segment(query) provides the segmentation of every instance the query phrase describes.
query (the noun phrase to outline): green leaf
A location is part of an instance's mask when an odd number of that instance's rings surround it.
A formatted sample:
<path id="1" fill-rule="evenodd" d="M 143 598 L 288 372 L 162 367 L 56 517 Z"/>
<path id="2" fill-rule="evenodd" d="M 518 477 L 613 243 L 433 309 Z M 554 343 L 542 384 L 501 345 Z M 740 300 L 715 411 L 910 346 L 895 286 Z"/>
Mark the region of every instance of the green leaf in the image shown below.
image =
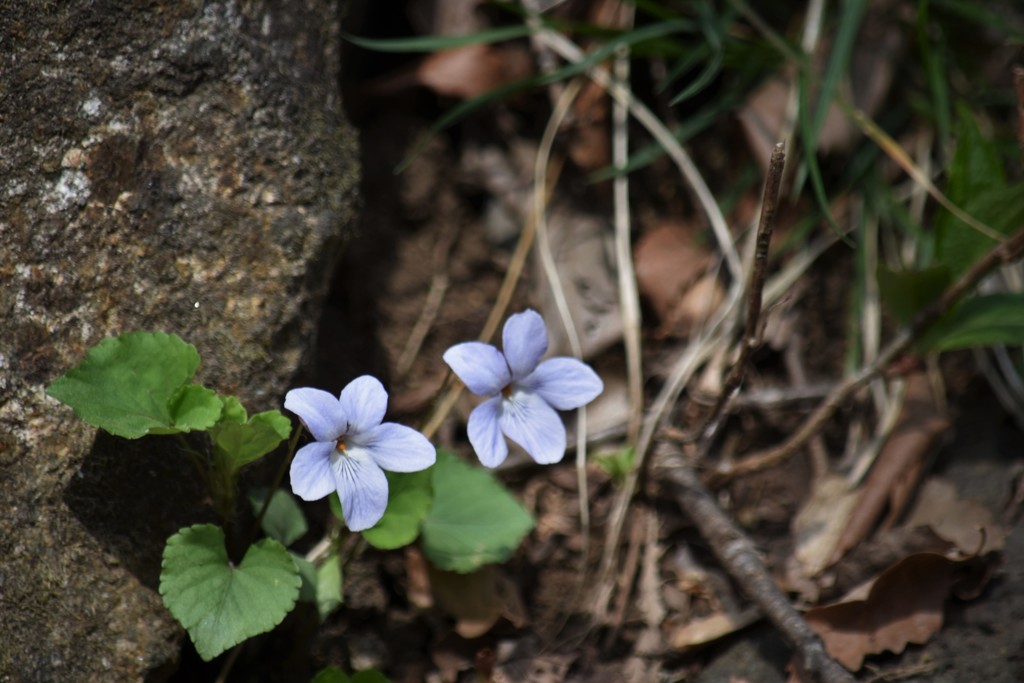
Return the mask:
<path id="1" fill-rule="evenodd" d="M 328 497 L 328 503 L 331 511 L 340 522 L 344 523 L 344 519 L 342 507 L 339 496 L 335 490 Z"/>
<path id="2" fill-rule="evenodd" d="M 310 603 L 316 603 L 317 597 L 317 573 L 316 566 L 301 555 L 292 551 L 288 551 L 298 570 L 302 582 L 298 598 L 299 601 Z"/>
<path id="3" fill-rule="evenodd" d="M 321 565 L 316 570 L 317 581 L 316 586 L 316 604 L 322 621 L 333 611 L 343 603 L 343 577 L 340 557 L 336 551 L 332 551 Z"/>
<path id="4" fill-rule="evenodd" d="M 311 679 L 311 683 L 351 683 L 351 679 L 343 670 L 336 666 L 330 665 L 321 670 Z"/>
<path id="5" fill-rule="evenodd" d="M 199 355 L 195 347 L 176 336 L 157 332 L 133 332 L 106 339 L 88 351 L 81 364 L 57 379 L 46 389 L 46 393 L 70 406 L 82 420 L 115 435 L 135 439 L 152 432 L 169 433 L 209 428 L 217 420 L 212 403 L 207 392 L 181 388 L 190 383 L 199 365 Z"/>
<path id="6" fill-rule="evenodd" d="M 615 483 L 621 485 L 625 479 L 632 467 L 635 455 L 635 449 L 632 447 L 628 447 L 610 453 L 595 456 L 595 461 L 612 479 Z"/>
<path id="7" fill-rule="evenodd" d="M 922 336 L 917 346 L 921 352 L 935 352 L 995 345 L 1024 345 L 1024 294 L 1010 294 L 1004 293 L 976 297 L 963 302 L 949 314 L 937 322 Z"/>
<path id="8" fill-rule="evenodd" d="M 423 550 L 429 559 L 441 569 L 460 572 L 469 572 L 485 564 L 504 562 L 515 552 L 522 540 L 533 528 L 533 519 L 512 495 L 490 473 L 466 464 L 453 454 L 439 449 L 436 465 L 432 468 L 434 497 L 432 508 L 423 523 L 422 532 Z"/>
<path id="9" fill-rule="evenodd" d="M 274 540 L 264 539 L 250 547 L 237 567 L 230 562 L 224 544 L 224 533 L 220 527 L 208 523 L 185 528 L 169 538 L 164 552 L 159 590 L 165 605 L 188 632 L 200 656 L 207 661 L 250 637 L 271 630 L 281 622 L 295 604 L 301 583 L 296 566 L 286 549 Z"/>
<path id="10" fill-rule="evenodd" d="M 450 36 L 422 36 L 406 38 L 382 39 L 365 38 L 343 33 L 344 39 L 362 48 L 384 52 L 431 52 L 476 44 L 500 42 L 529 36 L 531 31 L 526 24 L 516 24 L 467 34 Z"/>
<path id="11" fill-rule="evenodd" d="M 375 670 L 370 669 L 361 671 L 354 674 L 350 677 L 343 670 L 336 666 L 332 665 L 323 669 L 312 679 L 311 683 L 391 683 L 387 677 Z"/>
<path id="12" fill-rule="evenodd" d="M 1007 186 L 1004 172 L 994 145 L 981 131 L 973 114 L 965 104 L 958 102 L 957 147 L 949 166 L 945 193 L 951 201 L 969 215 L 1000 233 L 1007 234 L 1017 229 L 1024 218 L 1024 183 Z M 936 218 L 936 258 L 940 263 L 949 267 L 954 276 L 961 274 L 995 245 L 995 241 L 973 229 L 947 210 L 941 209 Z"/>
<path id="13" fill-rule="evenodd" d="M 248 419 L 246 410 L 238 398 L 233 396 L 221 397 L 224 405 L 219 423 L 245 423 Z"/>
<path id="14" fill-rule="evenodd" d="M 894 271 L 883 265 L 878 267 L 876 275 L 879 287 L 880 298 L 900 323 L 905 324 L 910 322 L 914 316 L 939 296 L 952 280 L 952 275 L 946 266 L 937 266 L 920 270 L 902 271 Z"/>
<path id="15" fill-rule="evenodd" d="M 246 419 L 245 411 L 235 397 L 229 397 L 224 401 L 231 401 L 220 421 L 210 429 L 210 433 L 215 452 L 227 465 L 231 471 L 235 471 L 272 451 L 291 434 L 291 421 L 277 410 L 263 412 Z"/>
<path id="16" fill-rule="evenodd" d="M 284 490 L 279 489 L 275 491 L 262 521 L 262 529 L 268 536 L 287 547 L 307 533 L 308 525 L 305 516 L 299 504 L 293 496 Z M 249 500 L 255 515 L 259 514 L 266 499 L 267 489 L 263 488 L 252 489 L 249 495 Z"/>
<path id="17" fill-rule="evenodd" d="M 413 542 L 419 534 L 421 524 L 429 512 L 432 498 L 431 480 L 433 475 L 429 469 L 410 473 L 385 472 L 389 483 L 389 498 L 387 507 L 383 517 L 375 526 L 362 532 L 364 538 L 374 547 L 385 550 L 400 548 Z"/>
<path id="18" fill-rule="evenodd" d="M 1011 185 L 981 189 L 959 204 L 963 211 L 1001 234 L 1007 235 L 1024 225 L 1024 182 Z M 947 213 L 948 219 L 940 217 L 937 226 L 936 258 L 947 267 L 958 276 L 997 245 L 995 240 L 981 234 L 960 220 Z"/>
<path id="19" fill-rule="evenodd" d="M 181 387 L 171 398 L 168 404 L 168 409 L 171 416 L 172 427 L 168 428 L 159 427 L 150 429 L 149 434 L 169 434 L 207 429 L 216 423 L 222 412 L 222 401 L 215 392 L 197 384 L 190 384 Z"/>

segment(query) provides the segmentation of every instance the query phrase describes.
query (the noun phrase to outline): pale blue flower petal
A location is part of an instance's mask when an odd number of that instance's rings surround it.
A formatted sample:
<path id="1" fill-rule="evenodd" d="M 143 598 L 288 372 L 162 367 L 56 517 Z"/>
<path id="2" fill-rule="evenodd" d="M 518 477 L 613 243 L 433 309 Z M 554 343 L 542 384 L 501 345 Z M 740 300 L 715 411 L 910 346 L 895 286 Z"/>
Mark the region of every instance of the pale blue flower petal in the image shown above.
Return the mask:
<path id="1" fill-rule="evenodd" d="M 496 467 L 504 461 L 508 454 L 508 447 L 501 433 L 499 425 L 499 414 L 501 410 L 502 397 L 497 396 L 477 406 L 471 413 L 468 421 L 467 430 L 470 442 L 483 465 L 490 468 Z"/>
<path id="2" fill-rule="evenodd" d="M 548 347 L 547 331 L 542 317 L 534 310 L 529 309 L 508 318 L 503 329 L 503 351 L 512 375 L 513 380 L 519 380 L 530 374 L 537 366 Z"/>
<path id="3" fill-rule="evenodd" d="M 340 403 L 348 421 L 348 433 L 357 433 L 367 431 L 380 424 L 385 416 L 388 396 L 381 382 L 374 377 L 365 375 L 352 380 L 342 391 L 340 397 Z"/>
<path id="4" fill-rule="evenodd" d="M 331 455 L 336 452 L 336 444 L 332 442 L 322 442 L 318 441 L 306 445 L 297 451 L 291 464 L 290 471 L 290 478 L 292 490 L 296 495 L 307 501 L 318 500 L 326 496 L 335 490 L 336 482 L 331 470 L 330 461 Z"/>
<path id="5" fill-rule="evenodd" d="M 493 346 L 479 342 L 466 342 L 450 347 L 443 355 L 443 359 L 464 384 L 475 394 L 488 397 L 496 395 L 512 381 L 504 355 Z"/>
<path id="6" fill-rule="evenodd" d="M 603 382 L 589 366 L 575 358 L 559 357 L 546 360 L 532 373 L 518 384 L 522 387 L 531 390 L 557 410 L 570 410 L 585 405 L 595 399 L 603 391 Z"/>
<path id="7" fill-rule="evenodd" d="M 364 453 L 360 453 L 358 449 L 350 449 L 347 453 L 337 458 L 332 466 L 336 486 L 342 506 L 343 515 L 347 526 L 353 531 L 361 531 L 372 527 L 382 518 L 387 506 L 388 498 L 388 483 L 383 470 Z"/>
<path id="8" fill-rule="evenodd" d="M 436 449 L 424 435 L 409 427 L 394 423 L 383 423 L 364 433 L 354 435 L 348 439 L 349 451 L 360 448 L 380 467 L 386 470 L 396 472 L 413 472 L 426 469 L 436 462 Z"/>
<path id="9" fill-rule="evenodd" d="M 519 389 L 514 392 L 510 398 L 503 401 L 498 420 L 502 433 L 524 448 L 533 459 L 540 464 L 549 464 L 559 462 L 564 456 L 566 448 L 566 432 L 560 417 L 555 410 L 537 394 Z"/>
<path id="10" fill-rule="evenodd" d="M 297 388 L 287 392 L 284 404 L 286 409 L 298 415 L 315 439 L 322 442 L 335 441 L 347 431 L 347 417 L 337 397 L 323 390 L 312 388 Z"/>

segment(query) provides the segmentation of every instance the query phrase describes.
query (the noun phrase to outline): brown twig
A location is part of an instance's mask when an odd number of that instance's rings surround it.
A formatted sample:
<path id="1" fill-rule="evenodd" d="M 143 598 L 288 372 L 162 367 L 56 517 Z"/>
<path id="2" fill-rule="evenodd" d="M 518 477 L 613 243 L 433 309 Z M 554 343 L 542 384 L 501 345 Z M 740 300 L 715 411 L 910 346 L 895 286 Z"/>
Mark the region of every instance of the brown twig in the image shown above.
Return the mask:
<path id="1" fill-rule="evenodd" d="M 679 503 L 694 523 L 721 563 L 749 597 L 795 649 L 795 660 L 802 679 L 820 681 L 824 683 L 851 683 L 855 680 L 852 675 L 830 657 L 822 641 L 795 609 L 772 579 L 768 570 L 753 544 L 719 507 L 693 470 L 679 451 L 664 449 L 660 460 Z"/>
<path id="2" fill-rule="evenodd" d="M 785 166 L 785 144 L 780 142 L 775 145 L 769 163 L 756 238 L 755 253 L 747 289 L 745 329 L 739 356 L 726 378 L 721 391 L 710 413 L 695 434 L 709 442 L 722 424 L 726 406 L 740 388 L 751 353 L 760 343 L 759 329 L 764 285 L 767 272 L 768 253 L 773 232 L 780 188 Z"/>
<path id="3" fill-rule="evenodd" d="M 739 476 L 762 470 L 784 461 L 801 449 L 854 394 L 901 356 L 908 352 L 925 331 L 996 267 L 1014 261 L 1024 253 L 1024 227 L 999 244 L 971 267 L 932 304 L 919 313 L 909 328 L 900 333 L 879 355 L 875 362 L 864 368 L 841 383 L 818 408 L 814 410 L 795 433 L 780 445 L 755 453 L 726 469 L 715 472 L 712 476 L 712 483 L 719 485 Z"/>

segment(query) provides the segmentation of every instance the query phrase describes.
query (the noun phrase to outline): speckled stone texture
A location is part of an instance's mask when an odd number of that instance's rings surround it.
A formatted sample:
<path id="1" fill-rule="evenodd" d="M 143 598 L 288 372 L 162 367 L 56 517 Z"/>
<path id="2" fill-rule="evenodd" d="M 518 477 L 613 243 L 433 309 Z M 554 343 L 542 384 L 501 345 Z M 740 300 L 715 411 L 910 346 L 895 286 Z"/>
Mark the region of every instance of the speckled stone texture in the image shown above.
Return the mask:
<path id="1" fill-rule="evenodd" d="M 36 0 L 0 0 L 0 681 L 156 681 L 173 669 L 183 635 L 156 593 L 163 542 L 176 528 L 209 518 L 188 463 L 166 439 L 121 440 L 97 433 L 44 393 L 45 384 L 80 361 L 88 348 L 108 336 L 135 329 L 174 332 L 198 347 L 203 359 L 198 379 L 213 389 L 238 395 L 252 412 L 279 407 L 292 375 L 312 347 L 321 299 L 352 220 L 358 176 L 355 133 L 345 124 L 338 95 L 340 8 L 327 0 L 153 0 L 71 2 Z"/>

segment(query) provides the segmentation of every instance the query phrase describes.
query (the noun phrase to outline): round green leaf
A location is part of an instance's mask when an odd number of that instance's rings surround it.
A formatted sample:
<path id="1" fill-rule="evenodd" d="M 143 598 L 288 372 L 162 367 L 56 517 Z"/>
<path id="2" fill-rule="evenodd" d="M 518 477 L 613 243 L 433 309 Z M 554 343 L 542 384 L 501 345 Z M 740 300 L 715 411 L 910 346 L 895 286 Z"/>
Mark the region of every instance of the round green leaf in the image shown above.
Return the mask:
<path id="1" fill-rule="evenodd" d="M 170 403 L 182 386 L 190 383 L 199 365 L 199 355 L 195 347 L 176 336 L 157 332 L 134 332 L 107 339 L 88 351 L 81 364 L 55 380 L 46 390 L 49 395 L 69 405 L 83 421 L 125 438 L 138 438 L 156 429 L 177 431 Z"/>
<path id="2" fill-rule="evenodd" d="M 438 449 L 437 462 L 433 468 L 433 504 L 422 526 L 422 543 L 425 554 L 440 569 L 459 572 L 468 572 L 488 563 L 499 563 L 506 560 L 515 552 L 522 540 L 533 529 L 533 519 L 505 487 L 488 472 L 468 465 L 452 454 Z"/>
<path id="3" fill-rule="evenodd" d="M 389 484 L 389 500 L 384 516 L 375 526 L 362 532 L 364 538 L 376 548 L 387 550 L 403 547 L 413 542 L 419 534 L 420 526 L 429 511 L 432 498 L 431 480 L 433 475 L 429 469 L 410 473 L 386 472 Z"/>
<path id="4" fill-rule="evenodd" d="M 168 609 L 188 632 L 200 656 L 207 661 L 250 637 L 271 630 L 281 622 L 295 604 L 301 581 L 296 567 L 288 552 L 276 541 L 265 539 L 251 546 L 237 568 L 230 562 L 224 544 L 224 533 L 218 525 L 202 524 L 183 529 L 169 539 L 164 552 L 159 591 Z"/>

